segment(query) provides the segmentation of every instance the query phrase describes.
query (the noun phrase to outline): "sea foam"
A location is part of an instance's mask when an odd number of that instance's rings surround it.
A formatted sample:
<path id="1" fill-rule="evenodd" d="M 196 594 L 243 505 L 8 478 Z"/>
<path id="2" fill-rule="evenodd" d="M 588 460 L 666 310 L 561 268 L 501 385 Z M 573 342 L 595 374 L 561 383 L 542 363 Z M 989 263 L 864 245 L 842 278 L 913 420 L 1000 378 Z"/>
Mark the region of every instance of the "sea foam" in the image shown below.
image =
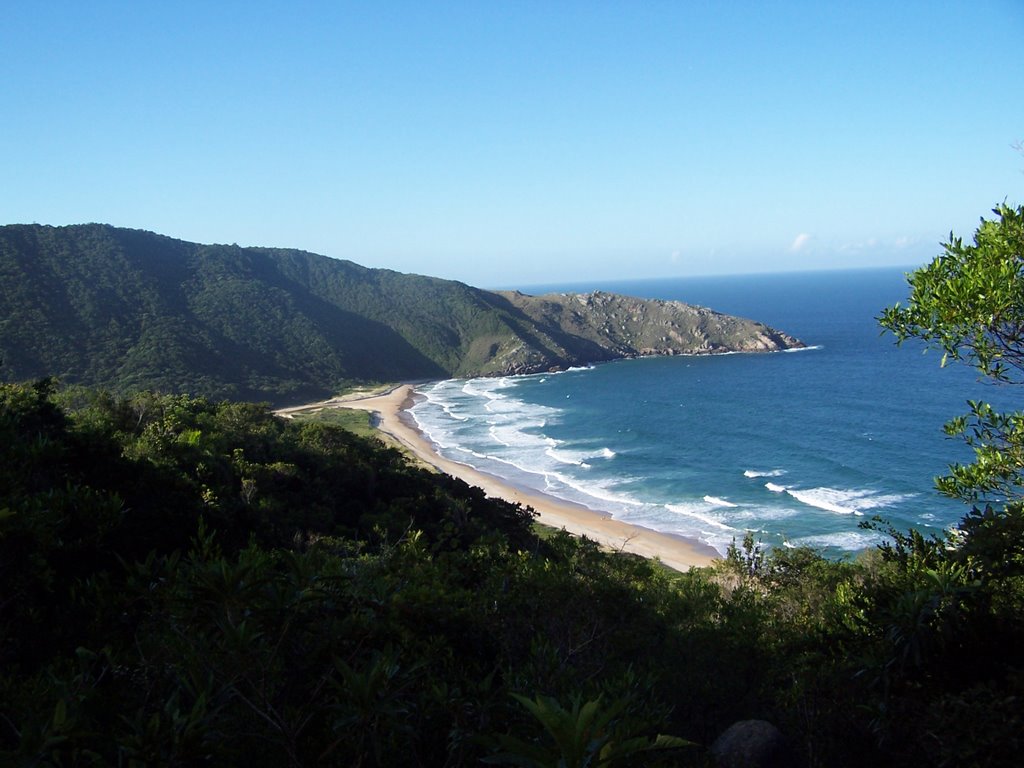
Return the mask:
<path id="1" fill-rule="evenodd" d="M 909 494 L 882 494 L 872 490 L 821 488 L 803 489 L 785 488 L 786 493 L 806 505 L 839 514 L 850 514 L 863 517 L 865 511 L 887 507 L 913 497 Z"/>
<path id="2" fill-rule="evenodd" d="M 672 503 L 674 504 L 666 504 L 665 508 L 678 515 L 684 516 L 701 522 L 723 531 L 737 532 L 737 529 L 718 519 L 709 514 L 705 511 L 692 504 Z"/>
<path id="3" fill-rule="evenodd" d="M 610 478 L 604 479 L 590 478 L 583 480 L 561 471 L 548 469 L 539 473 L 544 477 L 545 485 L 543 490 L 553 496 L 620 517 L 650 505 L 616 489 L 619 486 L 633 482 L 637 478 Z"/>
<path id="4" fill-rule="evenodd" d="M 610 459 L 615 457 L 615 452 L 606 447 L 598 450 L 590 449 L 574 449 L 571 444 L 560 441 L 552 441 L 549 448 L 545 451 L 546 455 L 558 462 L 563 464 L 589 467 L 591 461 L 598 459 Z"/>
<path id="5" fill-rule="evenodd" d="M 704 495 L 703 500 L 713 506 L 731 508 L 737 507 L 739 505 L 719 497 L 708 495 Z"/>
<path id="6" fill-rule="evenodd" d="M 794 353 L 803 352 L 816 351 L 824 349 L 824 345 L 810 345 L 810 346 L 794 348 L 788 348 L 782 351 L 786 353 Z"/>
<path id="7" fill-rule="evenodd" d="M 859 551 L 878 544 L 884 541 L 884 536 L 876 532 L 858 531 L 844 531 L 826 534 L 805 536 L 786 541 L 786 546 L 790 548 L 801 546 L 816 548 L 833 548 L 853 552 Z"/>

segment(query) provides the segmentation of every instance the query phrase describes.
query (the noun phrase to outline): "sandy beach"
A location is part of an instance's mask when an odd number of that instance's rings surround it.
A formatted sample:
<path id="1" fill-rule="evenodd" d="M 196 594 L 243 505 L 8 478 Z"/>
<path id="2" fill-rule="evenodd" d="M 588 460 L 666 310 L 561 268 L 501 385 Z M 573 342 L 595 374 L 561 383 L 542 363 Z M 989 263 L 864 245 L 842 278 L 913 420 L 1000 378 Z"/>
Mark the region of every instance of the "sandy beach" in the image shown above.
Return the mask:
<path id="1" fill-rule="evenodd" d="M 336 399 L 279 411 L 284 416 L 302 411 L 323 408 L 350 408 L 370 411 L 376 415 L 378 428 L 410 450 L 419 459 L 441 471 L 483 489 L 487 495 L 532 507 L 538 514 L 538 519 L 542 524 L 588 538 L 611 550 L 624 551 L 659 560 L 673 569 L 684 571 L 691 567 L 708 565 L 720 556 L 714 549 L 701 543 L 623 522 L 603 513 L 540 493 L 525 491 L 466 465 L 445 458 L 437 453 L 428 439 L 401 413 L 413 404 L 413 385 L 403 385 L 383 394 Z"/>

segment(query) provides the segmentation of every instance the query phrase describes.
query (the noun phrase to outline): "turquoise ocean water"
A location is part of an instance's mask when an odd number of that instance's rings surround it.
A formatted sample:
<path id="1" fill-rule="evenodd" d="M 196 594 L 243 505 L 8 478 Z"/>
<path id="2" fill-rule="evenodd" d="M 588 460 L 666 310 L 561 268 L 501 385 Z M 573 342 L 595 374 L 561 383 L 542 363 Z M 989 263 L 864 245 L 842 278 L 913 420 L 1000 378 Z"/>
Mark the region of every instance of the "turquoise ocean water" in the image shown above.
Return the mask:
<path id="1" fill-rule="evenodd" d="M 900 528 L 940 529 L 955 524 L 967 508 L 934 492 L 932 479 L 952 461 L 970 460 L 961 442 L 944 437 L 941 427 L 948 418 L 967 411 L 967 398 L 1007 401 L 1007 391 L 982 384 L 964 366 L 939 367 L 940 355 L 912 343 L 896 348 L 891 335 L 881 336 L 875 318 L 883 308 L 907 297 L 904 270 L 873 270 L 523 287 L 526 292 L 607 290 L 641 297 L 676 299 L 759 320 L 801 338 L 811 348 L 787 353 L 661 358 L 622 361 L 554 374 L 439 382 L 419 387 L 422 397 L 411 414 L 443 455 L 523 486 L 608 512 L 623 520 L 701 540 L 721 551 L 751 529 L 770 545 L 813 545 L 836 555 L 865 548 L 881 539 L 857 524 L 879 514 Z"/>

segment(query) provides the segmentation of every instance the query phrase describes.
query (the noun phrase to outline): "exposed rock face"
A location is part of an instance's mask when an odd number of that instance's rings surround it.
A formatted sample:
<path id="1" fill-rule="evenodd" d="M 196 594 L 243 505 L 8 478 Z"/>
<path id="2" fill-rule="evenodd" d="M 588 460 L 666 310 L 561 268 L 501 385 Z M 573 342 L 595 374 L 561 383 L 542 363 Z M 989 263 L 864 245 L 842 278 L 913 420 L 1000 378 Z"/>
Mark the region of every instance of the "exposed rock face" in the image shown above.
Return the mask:
<path id="1" fill-rule="evenodd" d="M 718 768 L 783 768 L 792 765 L 792 757 L 785 738 L 778 728 L 766 721 L 753 719 L 736 722 L 724 731 L 712 745 L 710 749 Z"/>

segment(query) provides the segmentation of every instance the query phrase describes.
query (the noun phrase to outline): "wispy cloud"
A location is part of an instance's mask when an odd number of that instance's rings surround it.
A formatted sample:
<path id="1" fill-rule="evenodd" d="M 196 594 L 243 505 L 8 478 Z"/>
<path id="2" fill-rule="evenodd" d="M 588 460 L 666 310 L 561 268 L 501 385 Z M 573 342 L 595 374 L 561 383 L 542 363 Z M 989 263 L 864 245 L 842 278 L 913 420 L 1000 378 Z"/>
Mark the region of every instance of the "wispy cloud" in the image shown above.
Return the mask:
<path id="1" fill-rule="evenodd" d="M 799 233 L 793 241 L 790 247 L 790 251 L 797 252 L 805 248 L 807 244 L 811 241 L 812 235 L 808 233 Z"/>

